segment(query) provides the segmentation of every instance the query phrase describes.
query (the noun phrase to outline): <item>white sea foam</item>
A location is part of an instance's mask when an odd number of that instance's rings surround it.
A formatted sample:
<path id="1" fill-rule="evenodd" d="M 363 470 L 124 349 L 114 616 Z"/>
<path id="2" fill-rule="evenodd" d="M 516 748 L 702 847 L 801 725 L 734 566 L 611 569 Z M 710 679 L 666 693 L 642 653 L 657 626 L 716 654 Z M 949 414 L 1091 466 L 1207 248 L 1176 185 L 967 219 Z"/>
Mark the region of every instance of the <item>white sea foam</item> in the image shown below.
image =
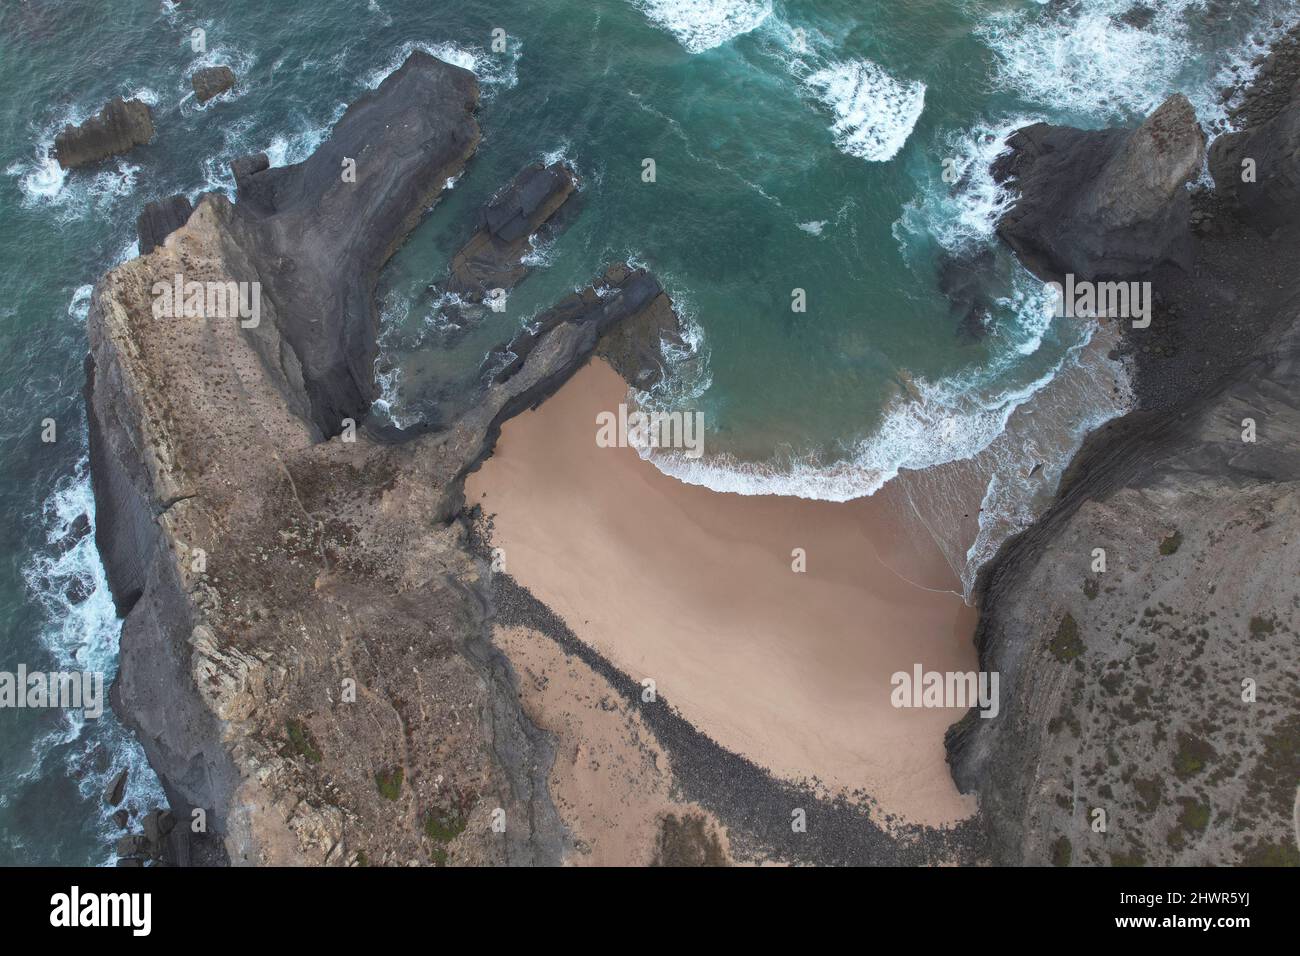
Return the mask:
<path id="1" fill-rule="evenodd" d="M 1166 0 L 1145 5 L 1153 17 L 1145 26 L 1126 24 L 1120 18 L 1135 6 L 1132 0 L 1082 0 L 1056 9 L 1036 8 L 994 11 L 975 30 L 997 57 L 998 86 L 1012 90 L 1028 101 L 1062 114 L 1091 117 L 1099 123 L 1126 121 L 1148 114 L 1174 90 L 1183 90 L 1212 134 L 1224 128 L 1227 107 L 1218 94 L 1220 89 L 1253 74 L 1250 61 L 1291 24 L 1300 5 L 1294 0 L 1260 0 L 1248 10 L 1233 11 L 1245 29 L 1235 40 L 1220 33 L 1223 25 L 1205 23 L 1206 0 Z"/>
<path id="2" fill-rule="evenodd" d="M 74 473 L 59 481 L 43 506 L 48 547 L 37 552 L 22 571 L 29 592 L 45 612 L 45 622 L 37 636 L 56 669 L 103 672 L 107 684 L 116 673 L 120 624 L 107 584 L 105 572 L 94 542 L 94 501 L 90 483 L 88 459 L 83 456 Z M 60 725 L 33 744 L 30 763 L 17 776 L 29 781 L 50 776 L 75 778 L 82 798 L 100 810 L 99 829 L 105 851 L 104 864 L 112 864 L 111 842 L 119 832 L 101 796 L 109 783 L 123 768 L 128 771 L 125 802 L 142 810 L 166 805 L 166 798 L 136 739 L 107 711 L 96 720 L 87 719 L 81 710 L 60 710 Z M 84 316 L 90 293 L 83 286 L 77 289 L 68 313 Z M 76 525 L 88 521 L 89 532 L 69 548 L 65 542 Z M 56 770 L 45 766 L 59 753 L 65 765 Z M 99 753 L 108 753 L 107 762 L 98 760 Z"/>
<path id="3" fill-rule="evenodd" d="M 366 73 L 360 81 L 367 88 L 376 89 L 384 79 L 399 68 L 416 49 L 421 50 L 436 58 L 474 73 L 484 88 L 484 99 L 489 98 L 497 89 L 513 89 L 518 83 L 517 66 L 522 53 L 522 40 L 508 35 L 505 54 L 491 52 L 479 47 L 463 46 L 448 42 L 434 44 L 421 41 L 409 41 L 403 44 L 384 66 Z"/>
<path id="4" fill-rule="evenodd" d="M 906 251 L 918 240 L 931 239 L 950 253 L 966 252 L 993 239 L 997 221 L 1014 200 L 1014 194 L 994 181 L 991 167 L 996 158 L 1007 151 L 1006 140 L 1016 130 L 1037 121 L 1035 117 L 1018 115 L 991 123 L 978 123 L 969 130 L 946 134 L 939 150 L 956 175 L 956 183 L 943 182 L 941 169 L 927 166 L 932 178 L 921 189 L 919 197 L 908 202 L 893 227 L 893 234 Z"/>
<path id="5" fill-rule="evenodd" d="M 813 236 L 820 236 L 828 222 L 827 220 L 817 220 L 813 221 L 803 222 L 797 224 L 799 229 Z"/>
<path id="6" fill-rule="evenodd" d="M 1203 0 L 1168 0 L 1152 5 L 1155 20 L 1146 27 L 1129 26 L 1115 18 L 1132 8 L 1131 0 L 1084 0 L 1058 14 L 1041 10 L 1001 11 L 991 14 L 976 31 L 998 57 L 997 76 L 1000 87 L 1013 89 L 1027 100 L 1065 112 L 1109 117 L 1149 113 L 1169 94 L 1183 65 L 1192 52 L 1184 15 L 1188 8 L 1203 6 Z"/>
<path id="7" fill-rule="evenodd" d="M 334 126 L 341 118 L 346 110 L 345 104 L 338 104 L 330 121 L 321 125 L 311 125 L 304 119 L 296 132 L 277 134 L 264 151 L 272 168 L 299 163 L 308 159 L 329 136 Z"/>
<path id="8" fill-rule="evenodd" d="M 556 240 L 555 235 L 543 238 L 534 233 L 528 237 L 529 249 L 521 258 L 521 264 L 532 269 L 544 268 L 550 265 Z"/>
<path id="9" fill-rule="evenodd" d="M 671 33 L 689 53 L 698 54 L 717 47 L 760 26 L 772 13 L 772 0 L 635 0 L 636 6 L 651 20 Z"/>
<path id="10" fill-rule="evenodd" d="M 901 150 L 923 112 L 926 87 L 921 81 L 900 82 L 875 63 L 865 60 L 853 60 L 829 65 L 810 73 L 805 81 L 835 117 L 832 126 L 838 148 L 850 155 L 872 161 L 881 162 L 890 160 Z"/>

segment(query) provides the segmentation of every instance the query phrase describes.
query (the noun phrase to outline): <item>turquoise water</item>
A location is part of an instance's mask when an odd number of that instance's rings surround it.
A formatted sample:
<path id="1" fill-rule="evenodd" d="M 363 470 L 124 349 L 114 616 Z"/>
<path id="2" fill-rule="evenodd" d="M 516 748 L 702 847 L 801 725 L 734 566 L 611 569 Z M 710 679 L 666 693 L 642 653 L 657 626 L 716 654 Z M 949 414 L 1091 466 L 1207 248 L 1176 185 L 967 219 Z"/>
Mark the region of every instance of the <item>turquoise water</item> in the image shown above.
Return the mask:
<path id="1" fill-rule="evenodd" d="M 1136 119 L 1177 88 L 1190 93 L 1206 123 L 1223 117 L 1215 92 L 1293 2 L 1166 2 L 1145 30 L 1119 24 L 1128 0 L 1042 5 L 1029 0 L 777 3 L 742 0 L 660 0 L 263 3 L 233 0 L 214 12 L 189 4 L 30 0 L 0 11 L 0 403 L 0 521 L 0 670 L 87 667 L 113 672 L 118 627 L 90 538 L 63 554 L 51 544 L 91 507 L 84 473 L 83 326 L 91 283 L 111 265 L 134 255 L 134 218 L 147 199 L 232 188 L 225 164 L 242 153 L 265 149 L 277 165 L 307 157 L 348 103 L 419 47 L 475 70 L 483 84 L 482 149 L 435 215 L 418 229 L 383 277 L 385 399 L 397 420 L 453 414 L 458 390 L 491 346 L 613 260 L 629 256 L 655 270 L 680 304 L 693 344 L 653 402 L 700 408 L 707 418 L 704 462 L 658 461 L 665 470 L 724 489 L 842 498 L 871 493 L 898 471 L 990 458 L 1001 470 L 984 497 L 993 512 L 1021 516 L 1030 493 L 1008 479 L 1033 455 L 1064 454 L 1083 426 L 1116 410 L 1077 388 L 1064 414 L 1048 414 L 1049 386 L 1090 360 L 1085 325 L 1048 320 L 1044 295 L 990 239 L 1001 197 L 986 176 L 999 133 L 1036 118 L 1093 126 Z M 134 744 L 110 716 L 82 723 L 58 711 L 0 711 L 0 863 L 104 863 L 112 830 L 99 794 L 117 768 L 133 765 L 128 801 L 144 811 L 160 796 Z M 425 292 L 469 230 L 474 211 L 527 161 L 566 157 L 582 175 L 582 214 L 551 244 L 537 250 L 538 269 L 498 313 L 450 330 Z M 61 174 L 46 154 L 59 127 L 85 118 L 115 93 L 149 100 L 158 132 L 152 144 L 91 170 Z M 936 280 L 946 257 L 980 255 L 988 333 L 971 338 Z M 236 69 L 238 89 L 201 108 L 188 91 L 192 69 L 219 62 Z M 962 174 L 959 189 L 942 180 L 945 158 Z M 44 418 L 56 420 L 58 441 L 39 441 Z M 644 158 L 655 159 L 657 182 L 641 182 Z M 790 310 L 794 288 L 805 290 L 807 312 Z M 495 27 L 509 35 L 504 53 L 490 48 Z M 206 51 L 193 51 L 192 30 L 205 30 Z"/>

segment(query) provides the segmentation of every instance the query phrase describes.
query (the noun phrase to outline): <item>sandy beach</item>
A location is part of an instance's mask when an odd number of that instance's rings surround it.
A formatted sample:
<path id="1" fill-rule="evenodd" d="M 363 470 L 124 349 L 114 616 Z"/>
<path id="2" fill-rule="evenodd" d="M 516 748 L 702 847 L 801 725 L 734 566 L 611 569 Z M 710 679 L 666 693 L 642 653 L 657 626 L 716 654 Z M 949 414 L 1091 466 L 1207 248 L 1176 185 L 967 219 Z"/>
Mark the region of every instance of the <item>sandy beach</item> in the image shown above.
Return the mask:
<path id="1" fill-rule="evenodd" d="M 959 583 L 933 543 L 911 530 L 899 500 L 886 494 L 843 504 L 800 499 L 722 494 L 665 476 L 630 448 L 597 447 L 596 416 L 626 401 L 627 387 L 613 370 L 597 359 L 540 407 L 506 423 L 495 453 L 468 481 L 466 499 L 494 517 L 494 538 L 508 573 L 563 618 L 577 635 L 636 681 L 653 680 L 656 694 L 717 743 L 788 779 L 814 781 L 825 788 L 870 797 L 880 812 L 914 824 L 942 825 L 971 815 L 975 802 L 957 793 L 944 761 L 943 734 L 962 709 L 892 707 L 890 676 L 898 671 L 975 671 L 978 665 L 971 639 L 977 614 L 958 597 Z M 794 548 L 806 554 L 806 571 L 794 571 Z"/>

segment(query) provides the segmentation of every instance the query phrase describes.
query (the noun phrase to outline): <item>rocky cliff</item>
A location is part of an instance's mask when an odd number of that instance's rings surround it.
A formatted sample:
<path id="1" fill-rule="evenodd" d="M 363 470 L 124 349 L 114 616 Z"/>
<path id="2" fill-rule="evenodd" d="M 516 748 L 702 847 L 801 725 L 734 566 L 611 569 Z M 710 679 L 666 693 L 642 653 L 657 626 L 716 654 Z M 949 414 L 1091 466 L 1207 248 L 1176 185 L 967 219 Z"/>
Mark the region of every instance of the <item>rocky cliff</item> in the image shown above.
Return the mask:
<path id="1" fill-rule="evenodd" d="M 239 203 L 210 194 L 158 248 L 109 272 L 95 287 L 89 319 L 88 398 L 99 545 L 124 623 L 113 707 L 141 740 L 179 821 L 171 837 L 173 862 L 359 864 L 558 863 L 567 839 L 545 787 L 551 744 L 522 713 L 513 674 L 488 637 L 485 567 L 468 552 L 459 515 L 462 479 L 490 450 L 503 420 L 542 400 L 591 357 L 605 331 L 669 308 L 661 287 L 643 271 L 619 267 L 555 307 L 485 381 L 475 404 L 449 428 L 399 440 L 367 430 L 377 327 L 372 294 L 376 273 L 477 145 L 476 83 L 469 73 L 417 52 L 374 92 L 351 107 L 313 158 L 297 166 L 269 170 L 263 156 L 236 163 Z M 260 289 L 258 315 L 212 309 L 211 290 Z M 193 313 L 158 307 L 178 277 L 203 289 Z"/>
<path id="2" fill-rule="evenodd" d="M 1123 322 L 1123 349 L 1135 367 L 1139 408 L 1091 435 L 1067 473 L 1054 506 L 985 568 L 978 587 L 981 617 L 976 639 L 983 669 L 1001 672 L 1002 714 L 994 720 L 966 718 L 949 732 L 949 759 L 960 788 L 978 793 L 994 860 L 1012 864 L 1300 864 L 1293 821 L 1300 771 L 1300 343 L 1300 284 L 1293 266 L 1300 248 L 1295 187 L 1300 161 L 1293 145 L 1297 92 L 1292 75 L 1289 104 L 1218 140 L 1211 151 L 1217 189 L 1191 193 L 1182 185 L 1198 171 L 1202 139 L 1185 99 L 1174 97 L 1135 131 L 1086 132 L 1039 126 L 1013 135 L 1001 169 L 1023 187 L 999 231 L 1029 268 L 1050 279 L 1065 273 L 1152 281 L 1157 296 L 1152 325 L 1144 330 Z M 1258 181 L 1242 184 L 1240 158 L 1256 157 Z"/>

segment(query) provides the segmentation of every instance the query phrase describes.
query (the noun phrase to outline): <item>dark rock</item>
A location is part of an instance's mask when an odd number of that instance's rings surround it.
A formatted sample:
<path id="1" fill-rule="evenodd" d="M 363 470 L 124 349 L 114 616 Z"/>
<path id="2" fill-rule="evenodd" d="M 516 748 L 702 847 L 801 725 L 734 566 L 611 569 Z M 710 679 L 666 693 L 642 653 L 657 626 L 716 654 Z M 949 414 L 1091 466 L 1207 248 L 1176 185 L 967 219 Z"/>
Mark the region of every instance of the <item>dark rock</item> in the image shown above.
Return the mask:
<path id="1" fill-rule="evenodd" d="M 1249 129 L 1223 135 L 1216 139 L 1210 151 L 1209 165 L 1219 196 L 1231 205 L 1236 213 L 1267 235 L 1300 219 L 1300 168 L 1294 160 L 1300 153 L 1300 99 L 1296 99 L 1264 123 Z M 1253 181 L 1246 181 L 1246 166 L 1252 166 Z"/>
<path id="2" fill-rule="evenodd" d="M 997 295 L 996 288 L 1000 278 L 997 257 L 992 249 L 985 248 L 973 254 L 944 255 L 938 266 L 937 285 L 950 302 L 950 312 L 958 335 L 968 341 L 977 341 L 986 335 Z"/>
<path id="3" fill-rule="evenodd" d="M 89 516 L 83 513 L 75 518 L 64 535 L 55 545 L 55 550 L 60 554 L 66 553 L 90 533 L 91 529 Z"/>
<path id="4" fill-rule="evenodd" d="M 79 604 L 86 600 L 94 591 L 94 583 L 77 575 L 70 581 L 65 589 L 65 596 L 70 604 Z"/>
<path id="5" fill-rule="evenodd" d="M 123 769 L 113 778 L 105 792 L 105 801 L 111 806 L 118 806 L 121 802 L 123 798 L 128 775 L 128 769 Z"/>
<path id="6" fill-rule="evenodd" d="M 67 169 L 85 166 L 128 151 L 135 147 L 149 142 L 154 133 L 151 113 L 147 104 L 138 100 L 125 100 L 116 96 L 97 114 L 78 126 L 69 125 L 56 136 L 54 147 L 56 157 L 61 167 Z"/>
<path id="7" fill-rule="evenodd" d="M 129 822 L 129 813 L 124 809 L 119 809 L 111 816 L 115 824 L 122 829 L 126 829 Z"/>
<path id="8" fill-rule="evenodd" d="M 513 289 L 527 274 L 528 270 L 522 260 L 530 250 L 529 238 L 549 225 L 558 225 L 559 213 L 577 189 L 577 180 L 572 170 L 562 162 L 546 166 L 535 162 L 524 169 L 488 203 L 479 216 L 479 228 L 471 238 L 453 257 L 450 276 L 443 288 L 469 301 L 482 302 L 493 289 Z"/>
<path id="9" fill-rule="evenodd" d="M 1044 865 L 1073 849 L 1081 863 L 1222 864 L 1293 860 L 1295 776 L 1268 759 L 1267 748 L 1239 755 L 1235 742 L 1245 737 L 1283 739 L 1300 718 L 1289 682 L 1289 648 L 1260 641 L 1238 622 L 1249 613 L 1284 615 L 1296 604 L 1296 477 L 1300 472 L 1300 340 L 1295 304 L 1300 298 L 1300 230 L 1278 227 L 1300 172 L 1287 107 L 1251 124 L 1211 153 L 1220 188 L 1192 194 L 1196 231 L 1191 238 L 1191 269 L 1159 264 L 1150 273 L 1155 295 L 1151 328 L 1125 331 L 1121 350 L 1133 361 L 1138 408 L 1088 435 L 1047 511 L 981 569 L 975 592 L 981 614 L 975 637 L 982 670 L 1001 674 L 1003 712 L 989 721 L 972 712 L 947 732 L 948 761 L 959 790 L 976 793 L 995 864 Z M 1224 708 L 1213 723 L 1204 721 L 1202 675 L 1235 673 L 1242 662 L 1289 687 L 1276 711 Z M 1041 270 L 1047 246 L 1058 271 L 1084 272 L 1098 250 L 1050 233 L 1045 225 L 1016 246 Z M 1192 738 L 1212 751 L 1234 754 L 1230 770 L 1190 779 L 1176 769 L 1180 742 Z M 1096 177 L 1077 179 L 1078 167 L 1058 158 L 1046 163 L 1062 181 L 1035 184 L 1038 198 L 1056 195 L 1071 216 L 1079 212 L 1068 196 L 1083 181 L 1085 195 Z M 1122 844 L 1098 842 L 1079 806 L 1126 807 Z M 1242 149 L 1270 157 L 1258 197 L 1237 193 Z M 1078 556 L 1097 546 L 1127 555 L 1122 570 L 1096 575 L 1081 571 Z M 1211 818 L 1190 840 L 1179 818 L 1188 801 L 1240 810 Z M 1133 223 L 1133 236 L 1107 235 L 1110 249 L 1152 239 L 1159 205 Z M 1166 661 L 1188 648 L 1200 660 L 1192 672 L 1169 672 Z M 1270 437 L 1249 444 L 1240 429 L 1258 417 Z M 1119 691 L 1100 674 L 1123 660 Z M 1130 133 L 1087 134 L 1095 146 Z M 1206 586 L 1201 567 L 1233 587 Z M 1178 554 L 1160 547 L 1176 529 Z M 1076 219 L 1086 235 L 1105 235 Z M 1057 145 L 1088 142 L 1066 136 Z"/>
<path id="10" fill-rule="evenodd" d="M 148 202 L 137 220 L 137 231 L 140 255 L 147 255 L 164 242 L 167 236 L 185 224 L 194 210 L 190 202 L 184 195 L 175 195 L 166 199 Z"/>
<path id="11" fill-rule="evenodd" d="M 116 845 L 116 851 L 119 857 L 131 857 L 139 855 L 146 855 L 148 850 L 148 843 L 147 838 L 139 834 L 129 834 L 119 839 Z"/>
<path id="12" fill-rule="evenodd" d="M 478 82 L 472 73 L 417 50 L 375 90 L 351 104 L 328 138 L 307 161 L 290 166 L 269 168 L 264 155 L 233 162 L 238 195 L 232 229 L 267 267 L 261 276 L 262 294 L 276 312 L 281 333 L 301 365 L 312 420 L 324 437 L 337 434 L 344 418 L 365 419 L 376 393 L 373 377 L 378 319 L 372 295 L 379 270 L 478 146 L 479 130 L 473 115 L 479 97 Z M 355 182 L 344 181 L 342 171 L 346 159 L 356 161 Z"/>
<path id="13" fill-rule="evenodd" d="M 191 82 L 197 98 L 200 103 L 205 103 L 211 99 L 235 87 L 236 78 L 230 67 L 223 65 L 199 69 L 191 76 Z"/>
<path id="14" fill-rule="evenodd" d="M 1116 18 L 1119 23 L 1139 29 L 1146 29 L 1154 20 L 1156 13 L 1155 9 L 1142 4 L 1137 4 Z"/>
<path id="15" fill-rule="evenodd" d="M 1201 171 L 1206 141 L 1190 104 L 1180 93 L 1167 100 L 1138 129 L 1089 131 L 1038 124 L 1020 130 L 1007 140 L 1011 150 L 995 163 L 994 174 L 999 181 L 1012 183 L 1020 195 L 999 223 L 998 232 L 1028 268 L 1044 280 L 1059 280 L 1069 271 L 1081 279 L 1133 279 L 1148 275 L 1157 266 L 1168 263 L 1187 269 L 1191 260 L 1190 198 L 1185 185 Z"/>

